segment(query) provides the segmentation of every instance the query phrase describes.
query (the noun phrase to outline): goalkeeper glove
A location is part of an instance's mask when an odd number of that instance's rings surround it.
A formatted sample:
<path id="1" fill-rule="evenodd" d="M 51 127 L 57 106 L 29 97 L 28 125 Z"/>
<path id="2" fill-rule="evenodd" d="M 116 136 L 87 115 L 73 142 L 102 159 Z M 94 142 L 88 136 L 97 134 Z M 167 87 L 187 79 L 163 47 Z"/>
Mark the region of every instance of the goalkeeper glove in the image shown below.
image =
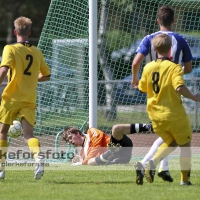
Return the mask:
<path id="1" fill-rule="evenodd" d="M 107 144 L 109 150 L 113 153 L 118 152 L 121 148 L 120 144 L 119 143 L 115 144 L 111 142 L 109 144 L 108 142 L 108 146 Z"/>

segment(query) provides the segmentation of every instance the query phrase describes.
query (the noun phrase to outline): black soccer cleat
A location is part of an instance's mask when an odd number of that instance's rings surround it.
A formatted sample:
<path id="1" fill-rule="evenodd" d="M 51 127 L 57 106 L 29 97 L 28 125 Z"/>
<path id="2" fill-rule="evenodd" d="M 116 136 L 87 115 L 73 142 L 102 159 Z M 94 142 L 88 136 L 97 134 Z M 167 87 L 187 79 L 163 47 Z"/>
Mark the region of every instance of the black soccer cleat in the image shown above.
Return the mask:
<path id="1" fill-rule="evenodd" d="M 164 181 L 173 182 L 173 179 L 170 174 L 169 171 L 162 171 L 158 173 L 158 176 L 164 180 Z"/>
<path id="2" fill-rule="evenodd" d="M 134 163 L 134 164 L 136 171 L 136 184 L 139 185 L 143 185 L 144 172 L 144 168 L 142 164 L 139 162 L 138 162 Z"/>
<path id="3" fill-rule="evenodd" d="M 156 168 L 152 160 L 151 160 L 147 162 L 145 166 L 145 177 L 148 182 L 151 183 L 154 181 L 155 171 Z"/>

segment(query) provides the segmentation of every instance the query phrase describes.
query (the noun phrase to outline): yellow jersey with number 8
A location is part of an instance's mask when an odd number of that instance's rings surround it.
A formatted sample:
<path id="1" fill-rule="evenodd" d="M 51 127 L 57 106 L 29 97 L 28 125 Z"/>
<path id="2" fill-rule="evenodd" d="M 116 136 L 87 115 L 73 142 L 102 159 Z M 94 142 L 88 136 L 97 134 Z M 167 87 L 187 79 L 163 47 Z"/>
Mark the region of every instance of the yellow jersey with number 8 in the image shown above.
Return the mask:
<path id="1" fill-rule="evenodd" d="M 182 102 L 180 94 L 176 90 L 177 88 L 184 85 L 183 75 L 183 71 L 180 64 L 175 64 L 169 60 L 165 60 L 159 59 L 157 61 L 153 61 L 145 65 L 142 75 L 141 79 L 138 86 L 139 90 L 143 92 L 147 92 L 147 111 L 151 120 L 162 121 L 171 121 L 178 120 L 185 116 L 186 116 L 186 112 Z"/>

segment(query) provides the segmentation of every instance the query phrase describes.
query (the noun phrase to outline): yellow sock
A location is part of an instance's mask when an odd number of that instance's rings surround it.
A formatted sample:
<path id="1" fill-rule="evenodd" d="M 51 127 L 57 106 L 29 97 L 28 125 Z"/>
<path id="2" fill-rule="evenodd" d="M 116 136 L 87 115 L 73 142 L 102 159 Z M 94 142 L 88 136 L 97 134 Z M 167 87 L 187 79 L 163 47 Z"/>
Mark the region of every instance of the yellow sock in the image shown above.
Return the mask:
<path id="1" fill-rule="evenodd" d="M 8 144 L 7 140 L 0 140 L 0 149 L 1 153 L 0 162 L 1 166 L 0 164 L 0 171 L 1 171 L 5 169 L 6 157 L 7 152 L 8 148 Z"/>
<path id="2" fill-rule="evenodd" d="M 181 173 L 181 183 L 182 181 L 187 183 L 190 179 L 190 175 L 191 169 L 190 171 L 191 167 L 191 157 L 186 158 L 180 157 L 180 161 Z"/>
<path id="3" fill-rule="evenodd" d="M 192 171 L 188 170 L 181 170 L 181 182 L 183 182 L 188 183 L 188 182 L 190 179 L 190 172 Z"/>
<path id="4" fill-rule="evenodd" d="M 167 156 L 173 151 L 175 150 L 175 147 L 170 147 L 165 143 L 164 143 L 160 146 L 159 147 L 157 151 L 153 157 L 154 165 L 157 166 L 160 162 L 161 160 Z"/>
<path id="5" fill-rule="evenodd" d="M 40 151 L 40 143 L 38 139 L 36 138 L 32 138 L 28 140 L 28 144 L 29 148 L 33 155 L 35 160 L 37 159 L 37 156 Z"/>

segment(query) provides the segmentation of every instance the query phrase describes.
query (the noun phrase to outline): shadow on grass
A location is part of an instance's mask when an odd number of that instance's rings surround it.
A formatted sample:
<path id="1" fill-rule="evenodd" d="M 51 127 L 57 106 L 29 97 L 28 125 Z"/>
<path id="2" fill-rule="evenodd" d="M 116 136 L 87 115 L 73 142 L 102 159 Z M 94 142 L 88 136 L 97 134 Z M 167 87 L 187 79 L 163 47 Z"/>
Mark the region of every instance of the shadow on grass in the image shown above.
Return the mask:
<path id="1" fill-rule="evenodd" d="M 57 181 L 47 181 L 52 184 L 52 183 L 55 184 L 77 184 L 75 185 L 80 184 L 98 184 L 96 185 L 101 184 L 132 184 L 135 182 L 131 181 L 95 181 L 97 182 L 93 181 L 80 181 L 82 182 L 78 181 L 80 182 L 74 181 L 75 182 L 69 181 L 59 181 L 61 182 Z"/>

